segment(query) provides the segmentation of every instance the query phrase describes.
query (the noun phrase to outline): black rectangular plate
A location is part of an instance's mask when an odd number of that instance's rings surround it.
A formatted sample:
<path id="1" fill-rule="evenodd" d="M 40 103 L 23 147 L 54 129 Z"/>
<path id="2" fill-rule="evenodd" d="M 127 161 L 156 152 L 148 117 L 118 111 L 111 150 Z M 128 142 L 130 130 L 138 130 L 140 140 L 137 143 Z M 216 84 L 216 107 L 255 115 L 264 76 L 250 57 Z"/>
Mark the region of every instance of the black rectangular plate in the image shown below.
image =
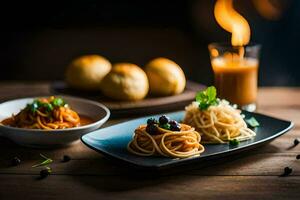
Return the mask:
<path id="1" fill-rule="evenodd" d="M 132 138 L 135 128 L 142 124 L 144 124 L 149 117 L 158 117 L 162 115 L 150 116 L 140 118 L 101 129 L 82 136 L 82 142 L 89 147 L 105 155 L 125 162 L 136 167 L 150 169 L 164 169 L 194 162 L 203 162 L 209 160 L 216 159 L 251 149 L 255 148 L 276 138 L 290 130 L 293 126 L 292 122 L 283 120 L 260 114 L 243 111 L 243 114 L 245 114 L 246 118 L 255 117 L 260 124 L 261 125 L 254 130 L 257 134 L 255 138 L 251 140 L 241 142 L 238 146 L 231 146 L 227 144 L 211 144 L 205 145 L 205 151 L 200 156 L 181 159 L 176 159 L 161 157 L 145 157 L 134 155 L 127 151 L 127 144 Z M 184 116 L 184 111 L 178 111 L 180 112 L 167 113 L 166 115 L 177 121 L 181 121 Z"/>

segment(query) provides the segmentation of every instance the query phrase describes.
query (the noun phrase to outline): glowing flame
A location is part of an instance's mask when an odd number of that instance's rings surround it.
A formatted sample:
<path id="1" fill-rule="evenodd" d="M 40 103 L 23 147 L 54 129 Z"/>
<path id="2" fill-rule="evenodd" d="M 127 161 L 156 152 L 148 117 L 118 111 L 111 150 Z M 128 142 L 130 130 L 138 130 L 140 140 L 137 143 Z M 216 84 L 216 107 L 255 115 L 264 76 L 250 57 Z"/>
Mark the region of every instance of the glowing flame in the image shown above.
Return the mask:
<path id="1" fill-rule="evenodd" d="M 245 18 L 242 17 L 233 7 L 233 0 L 217 0 L 216 5 L 215 3 L 214 13 L 216 20 L 221 27 L 227 31 L 231 33 L 232 33 L 231 42 L 233 46 L 242 46 L 248 44 L 250 40 L 250 27 L 248 23 Z"/>

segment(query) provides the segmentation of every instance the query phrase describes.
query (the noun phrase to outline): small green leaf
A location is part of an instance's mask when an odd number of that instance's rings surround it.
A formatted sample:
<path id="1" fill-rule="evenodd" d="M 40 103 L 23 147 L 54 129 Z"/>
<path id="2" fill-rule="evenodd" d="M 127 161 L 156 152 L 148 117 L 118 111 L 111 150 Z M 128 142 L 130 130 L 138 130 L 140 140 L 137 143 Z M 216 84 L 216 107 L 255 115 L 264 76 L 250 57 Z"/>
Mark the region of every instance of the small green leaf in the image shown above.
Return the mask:
<path id="1" fill-rule="evenodd" d="M 205 100 L 207 98 L 204 92 L 202 90 L 200 93 L 199 91 L 196 95 L 196 101 L 200 102 Z"/>
<path id="2" fill-rule="evenodd" d="M 47 112 L 51 112 L 53 109 L 53 108 L 52 104 L 48 103 L 46 103 L 42 106 L 45 107 Z"/>
<path id="3" fill-rule="evenodd" d="M 34 100 L 31 104 L 27 104 L 27 106 L 32 113 L 35 113 L 38 108 L 39 108 L 39 104 L 37 100 Z"/>
<path id="4" fill-rule="evenodd" d="M 250 126 L 254 128 L 260 126 L 259 122 L 253 117 L 252 117 L 248 119 L 245 119 L 246 123 Z"/>
<path id="5" fill-rule="evenodd" d="M 161 128 L 168 130 L 170 130 L 170 125 L 171 124 L 168 123 L 160 125 Z"/>
<path id="6" fill-rule="evenodd" d="M 60 107 L 65 105 L 65 103 L 63 99 L 61 98 L 56 98 L 51 102 L 54 107 Z"/>
<path id="7" fill-rule="evenodd" d="M 50 158 L 48 158 L 42 154 L 39 155 L 43 158 L 44 158 L 44 162 L 43 160 L 42 162 L 32 166 L 33 168 L 41 166 L 44 166 L 49 164 L 53 162 L 54 161 Z"/>
<path id="8" fill-rule="evenodd" d="M 52 169 L 51 168 L 47 166 L 46 169 L 49 173 L 52 173 Z"/>
<path id="9" fill-rule="evenodd" d="M 239 144 L 240 142 L 236 139 L 232 139 L 234 140 L 229 140 L 229 145 L 234 146 L 240 145 Z"/>
<path id="10" fill-rule="evenodd" d="M 216 95 L 217 91 L 216 93 L 216 88 L 212 86 L 213 87 L 208 87 L 206 91 L 207 97 L 208 95 L 208 100 L 210 101 L 214 101 L 216 99 Z"/>
<path id="11" fill-rule="evenodd" d="M 206 110 L 210 105 L 204 102 L 202 102 L 199 104 L 199 108 L 202 110 Z"/>
<path id="12" fill-rule="evenodd" d="M 32 166 L 33 168 L 41 166 L 47 165 L 53 162 L 53 160 L 49 158 L 50 159 L 47 159 L 40 163 Z"/>

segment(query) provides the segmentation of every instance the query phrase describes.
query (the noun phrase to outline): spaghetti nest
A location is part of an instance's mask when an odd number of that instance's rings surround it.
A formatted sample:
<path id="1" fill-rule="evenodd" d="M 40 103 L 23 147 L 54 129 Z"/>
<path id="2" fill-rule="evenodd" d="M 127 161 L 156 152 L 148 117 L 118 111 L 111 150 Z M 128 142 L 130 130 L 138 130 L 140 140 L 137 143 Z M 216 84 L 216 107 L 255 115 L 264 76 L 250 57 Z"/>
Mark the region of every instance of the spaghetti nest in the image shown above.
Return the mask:
<path id="1" fill-rule="evenodd" d="M 29 104 L 22 110 L 18 114 L 4 120 L 1 124 L 8 125 L 14 127 L 36 129 L 45 129 L 49 130 L 54 129 L 62 129 L 76 127 L 80 125 L 80 118 L 78 114 L 74 111 L 65 103 L 63 99 L 57 98 L 53 97 L 47 98 L 42 98 L 34 100 L 31 104 Z"/>
<path id="2" fill-rule="evenodd" d="M 189 126 L 184 124 L 180 124 L 182 129 L 179 131 L 173 131 L 165 129 L 158 127 L 158 132 L 154 135 L 150 135 L 146 130 L 146 125 L 142 125 L 137 128 L 134 135 L 133 139 L 128 145 L 128 151 L 134 154 L 142 156 L 148 156 L 159 155 L 167 157 L 180 158 L 185 158 L 198 155 L 204 151 L 204 147 L 200 143 L 201 137 L 199 133 L 193 128 Z"/>
<path id="3" fill-rule="evenodd" d="M 209 106 L 206 110 L 199 109 L 199 102 L 194 102 L 186 107 L 186 113 L 183 122 L 192 126 L 196 128 L 197 131 L 199 131 L 202 137 L 202 143 L 225 143 L 231 140 L 235 139 L 239 141 L 247 140 L 253 138 L 256 134 L 255 132 L 248 128 L 244 120 L 240 110 L 237 109 L 232 106 L 228 102 L 224 100 L 220 100 L 220 102 L 216 105 Z"/>

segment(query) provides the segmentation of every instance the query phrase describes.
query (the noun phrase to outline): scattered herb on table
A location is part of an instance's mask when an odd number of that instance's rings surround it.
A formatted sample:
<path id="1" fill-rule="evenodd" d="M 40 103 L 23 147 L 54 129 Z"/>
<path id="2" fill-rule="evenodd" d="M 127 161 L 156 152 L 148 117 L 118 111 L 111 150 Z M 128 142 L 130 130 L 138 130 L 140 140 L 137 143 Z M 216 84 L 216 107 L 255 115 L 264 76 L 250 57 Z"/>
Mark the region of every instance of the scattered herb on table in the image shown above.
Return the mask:
<path id="1" fill-rule="evenodd" d="M 260 126 L 259 122 L 253 117 L 252 117 L 248 119 L 245 119 L 246 123 L 250 126 L 254 128 Z"/>
<path id="2" fill-rule="evenodd" d="M 235 146 L 239 145 L 240 142 L 236 139 L 232 139 L 234 140 L 229 140 L 229 145 L 231 146 Z"/>
<path id="3" fill-rule="evenodd" d="M 200 110 L 204 110 L 208 109 L 209 106 L 214 105 L 218 105 L 219 100 L 217 98 L 217 92 L 215 87 L 213 86 L 211 86 L 206 89 L 206 90 L 198 92 L 196 95 L 196 100 L 199 104 L 199 106 Z"/>
<path id="4" fill-rule="evenodd" d="M 41 166 L 44 166 L 49 164 L 53 162 L 54 161 L 50 158 L 48 158 L 42 154 L 39 155 L 44 159 L 42 162 L 41 162 L 37 164 L 32 166 L 33 168 Z"/>

